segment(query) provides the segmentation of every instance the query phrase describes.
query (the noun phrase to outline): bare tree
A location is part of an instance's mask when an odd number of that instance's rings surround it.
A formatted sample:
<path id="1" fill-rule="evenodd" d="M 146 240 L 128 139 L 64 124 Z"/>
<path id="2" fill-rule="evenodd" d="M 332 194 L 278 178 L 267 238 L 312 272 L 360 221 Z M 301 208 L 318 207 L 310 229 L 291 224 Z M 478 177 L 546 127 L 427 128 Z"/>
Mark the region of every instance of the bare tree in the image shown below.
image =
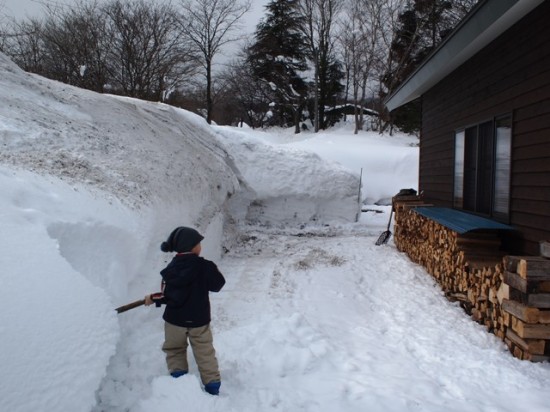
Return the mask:
<path id="1" fill-rule="evenodd" d="M 392 93 L 401 82 L 405 80 L 440 43 L 443 39 L 449 35 L 457 24 L 472 7 L 476 4 L 478 0 L 416 0 L 403 2 L 394 25 L 393 35 L 388 55 L 383 85 L 380 90 L 382 97 Z M 393 121 L 398 113 L 402 114 L 400 124 L 401 128 L 406 128 L 410 130 L 418 130 L 420 126 L 420 105 L 418 99 L 392 113 L 391 118 L 389 113 L 385 113 L 388 121 L 386 125 L 393 126 Z"/>
<path id="2" fill-rule="evenodd" d="M 368 69 L 363 66 L 367 60 L 366 42 L 361 29 L 361 20 L 362 12 L 359 6 L 359 0 L 351 0 L 346 4 L 346 8 L 340 23 L 340 32 L 338 38 L 343 56 L 348 75 L 348 83 L 351 87 L 351 92 L 354 108 L 355 134 L 362 129 L 362 122 L 359 118 L 359 112 L 358 107 L 363 105 L 363 99 L 360 98 L 360 86 L 365 83 L 361 80 L 366 74 Z"/>
<path id="3" fill-rule="evenodd" d="M 356 133 L 363 128 L 364 120 L 364 109 L 368 92 L 372 96 L 379 91 L 381 82 L 381 73 L 383 73 L 390 47 L 393 32 L 394 22 L 403 2 L 402 0 L 349 0 L 345 19 L 346 23 L 352 26 L 352 30 L 343 30 L 348 35 L 343 35 L 345 41 L 349 46 L 352 56 L 351 73 L 353 88 L 353 94 L 355 106 L 355 113 Z"/>
<path id="4" fill-rule="evenodd" d="M 176 11 L 168 4 L 151 3 L 144 0 L 112 0 L 100 4 L 98 0 L 80 0 L 70 6 L 46 3 L 44 20 L 31 20 L 12 24 L 9 36 L 4 36 L 3 49 L 22 68 L 60 81 L 100 92 L 107 91 L 149 100 L 165 101 L 169 93 L 175 90 L 186 80 L 195 75 L 199 66 L 198 59 L 189 43 L 183 42 Z"/>
<path id="5" fill-rule="evenodd" d="M 109 19 L 110 30 L 112 34 L 110 51 L 111 63 L 109 70 L 111 80 L 115 89 L 120 89 L 123 94 L 144 99 L 163 101 L 166 97 L 167 91 L 173 90 L 178 87 L 185 78 L 194 74 L 197 66 L 197 59 L 190 46 L 181 40 L 181 33 L 178 29 L 178 22 L 175 10 L 168 4 L 152 4 L 143 0 L 137 0 L 130 2 L 116 0 L 105 6 L 105 12 Z"/>
<path id="6" fill-rule="evenodd" d="M 229 43 L 240 39 L 240 36 L 234 33 L 240 28 L 239 21 L 244 14 L 250 10 L 251 0 L 181 0 L 182 12 L 179 19 L 181 30 L 185 37 L 191 41 L 195 50 L 201 57 L 200 63 L 203 67 L 206 80 L 206 119 L 209 124 L 212 120 L 213 103 L 212 90 L 212 75 L 213 59 L 220 51 L 222 47 Z"/>
<path id="7" fill-rule="evenodd" d="M 373 90 L 374 104 L 378 105 L 373 107 L 378 113 L 378 130 L 382 133 L 391 123 L 389 115 L 385 106 L 382 101 L 382 96 L 386 96 L 387 92 L 385 88 L 384 79 L 389 68 L 393 63 L 390 56 L 390 51 L 395 31 L 398 25 L 399 12 L 402 10 L 405 4 L 405 0 L 387 0 L 378 15 L 380 29 L 378 39 L 378 49 L 377 58 L 374 63 L 373 70 L 373 75 L 375 79 L 377 88 Z"/>
<path id="8" fill-rule="evenodd" d="M 7 38 L 7 24 L 6 22 L 7 18 L 5 12 L 5 6 L 4 1 L 0 1 L 0 52 L 4 49 Z"/>
<path id="9" fill-rule="evenodd" d="M 0 45 L 0 50 L 12 59 L 11 60 L 24 70 L 30 72 L 45 75 L 44 70 L 45 49 L 42 34 L 42 22 L 36 19 L 29 19 L 28 21 L 20 22 L 13 22 L 9 25 L 3 26 L 2 33 L 2 39 Z"/>
<path id="10" fill-rule="evenodd" d="M 221 77 L 226 80 L 225 96 L 233 101 L 238 109 L 237 114 L 239 123 L 245 122 L 253 128 L 264 126 L 268 119 L 268 114 L 272 109 L 270 104 L 272 101 L 272 91 L 270 85 L 256 75 L 255 74 L 252 67 L 249 63 L 249 57 L 250 47 L 246 45 L 236 61 L 234 61 L 221 73 Z"/>
<path id="11" fill-rule="evenodd" d="M 107 79 L 106 61 L 108 42 L 105 28 L 104 17 L 97 1 L 88 2 L 80 1 L 69 7 L 62 8 L 58 7 L 46 6 L 46 16 L 42 25 L 41 38 L 45 52 L 43 59 L 43 74 L 47 77 L 80 87 L 102 92 Z"/>
<path id="12" fill-rule="evenodd" d="M 299 5 L 300 12 L 304 20 L 303 32 L 306 38 L 314 70 L 314 129 L 317 133 L 321 127 L 324 127 L 324 100 L 331 61 L 334 52 L 333 48 L 335 43 L 336 37 L 333 32 L 335 28 L 337 16 L 343 5 L 343 0 L 300 0 Z"/>

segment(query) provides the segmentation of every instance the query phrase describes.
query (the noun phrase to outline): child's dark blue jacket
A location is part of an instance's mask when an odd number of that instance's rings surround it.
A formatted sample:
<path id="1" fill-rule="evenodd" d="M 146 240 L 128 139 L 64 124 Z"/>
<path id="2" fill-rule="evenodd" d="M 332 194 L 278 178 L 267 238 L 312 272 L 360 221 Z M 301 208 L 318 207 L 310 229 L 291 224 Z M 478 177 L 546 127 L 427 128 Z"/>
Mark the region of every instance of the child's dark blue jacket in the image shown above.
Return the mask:
<path id="1" fill-rule="evenodd" d="M 209 292 L 219 292 L 225 283 L 225 279 L 214 263 L 195 254 L 186 253 L 176 255 L 166 268 L 160 272 L 165 284 L 163 301 L 166 305 L 163 318 L 167 322 L 177 326 L 186 327 L 200 327 L 209 323 L 211 319 Z"/>

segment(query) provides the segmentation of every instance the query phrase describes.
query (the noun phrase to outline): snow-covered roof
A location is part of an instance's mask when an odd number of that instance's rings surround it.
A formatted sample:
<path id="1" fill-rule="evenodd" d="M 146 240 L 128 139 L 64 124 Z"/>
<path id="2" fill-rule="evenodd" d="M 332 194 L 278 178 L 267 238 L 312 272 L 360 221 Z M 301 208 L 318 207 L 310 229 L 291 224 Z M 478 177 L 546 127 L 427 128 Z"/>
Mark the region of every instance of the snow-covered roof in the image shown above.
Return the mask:
<path id="1" fill-rule="evenodd" d="M 385 101 L 387 108 L 391 111 L 419 97 L 503 33 L 545 0 L 482 0 L 476 6 L 462 21 L 455 29 L 423 62 Z"/>

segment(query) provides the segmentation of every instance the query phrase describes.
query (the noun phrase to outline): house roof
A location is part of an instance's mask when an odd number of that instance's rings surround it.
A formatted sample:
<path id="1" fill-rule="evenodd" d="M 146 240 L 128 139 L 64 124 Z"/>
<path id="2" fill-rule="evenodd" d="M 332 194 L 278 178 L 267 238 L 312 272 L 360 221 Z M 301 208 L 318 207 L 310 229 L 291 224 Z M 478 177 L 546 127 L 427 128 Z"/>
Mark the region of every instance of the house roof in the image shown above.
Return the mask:
<path id="1" fill-rule="evenodd" d="M 385 101 L 387 108 L 391 111 L 419 97 L 486 46 L 545 0 L 481 0 L 453 31 Z"/>

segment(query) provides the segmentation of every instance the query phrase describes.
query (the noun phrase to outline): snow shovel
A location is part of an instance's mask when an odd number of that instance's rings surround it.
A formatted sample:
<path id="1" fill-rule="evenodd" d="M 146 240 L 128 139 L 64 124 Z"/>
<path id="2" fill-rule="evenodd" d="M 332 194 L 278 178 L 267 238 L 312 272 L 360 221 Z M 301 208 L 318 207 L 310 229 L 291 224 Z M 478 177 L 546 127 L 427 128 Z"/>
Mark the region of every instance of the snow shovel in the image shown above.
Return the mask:
<path id="1" fill-rule="evenodd" d="M 145 299 L 141 299 L 116 308 L 117 313 L 122 313 L 135 308 L 141 306 L 145 304 Z M 152 300 L 156 307 L 160 307 L 162 303 L 161 303 L 164 297 L 163 293 L 162 292 L 158 292 L 150 295 L 151 300 Z"/>
<path id="2" fill-rule="evenodd" d="M 387 243 L 392 234 L 390 230 L 390 228 L 392 217 L 394 210 L 393 203 L 388 224 L 387 230 L 381 233 L 375 244 L 378 246 Z"/>

